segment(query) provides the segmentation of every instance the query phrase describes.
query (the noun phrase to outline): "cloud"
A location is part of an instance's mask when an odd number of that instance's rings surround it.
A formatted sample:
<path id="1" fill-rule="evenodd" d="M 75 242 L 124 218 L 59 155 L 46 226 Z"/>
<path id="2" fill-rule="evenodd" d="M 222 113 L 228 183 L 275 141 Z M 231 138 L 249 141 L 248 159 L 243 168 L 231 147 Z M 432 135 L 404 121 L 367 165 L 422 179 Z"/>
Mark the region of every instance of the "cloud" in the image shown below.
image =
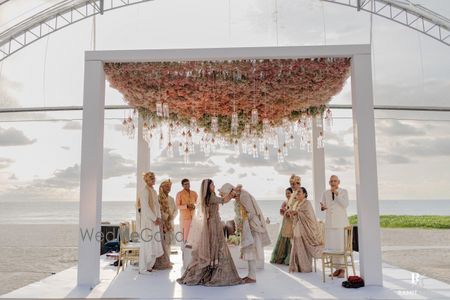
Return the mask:
<path id="1" fill-rule="evenodd" d="M 185 164 L 181 158 L 174 158 L 170 159 L 165 159 L 151 164 L 151 171 L 155 172 L 158 178 L 158 174 L 167 175 L 172 179 L 176 181 L 176 180 L 180 180 L 183 178 L 188 178 L 192 181 L 215 177 L 219 173 L 220 169 L 218 165 L 214 164 L 210 159 L 203 162 L 192 162 Z"/>
<path id="2" fill-rule="evenodd" d="M 13 159 L 8 158 L 0 157 L 0 169 L 4 169 L 9 167 L 14 161 Z"/>
<path id="3" fill-rule="evenodd" d="M 436 138 L 429 138 L 415 139 L 402 142 L 397 145 L 397 149 L 395 149 L 397 153 L 402 153 L 402 155 L 409 156 L 411 155 L 421 157 L 432 157 L 441 156 L 450 157 L 450 139 L 445 137 L 440 137 Z"/>
<path id="4" fill-rule="evenodd" d="M 66 122 L 62 129 L 67 130 L 80 130 L 82 129 L 81 122 L 77 121 L 68 121 L 70 122 Z"/>
<path id="5" fill-rule="evenodd" d="M 422 136 L 426 134 L 425 130 L 418 128 L 403 121 L 395 120 L 380 120 L 377 124 L 376 128 L 377 130 L 377 135 L 384 137 L 412 136 Z"/>
<path id="6" fill-rule="evenodd" d="M 238 173 L 238 178 L 241 179 L 247 177 L 247 174 L 245 173 L 240 173 L 239 175 Z"/>
<path id="7" fill-rule="evenodd" d="M 23 185 L 14 185 L 7 187 L 6 191 L 0 195 L 0 200 L 5 200 L 9 201 L 13 200 L 22 201 L 26 200 L 37 201 L 51 201 L 55 200 L 62 201 L 73 201 L 77 200 L 79 196 L 80 172 L 80 165 L 76 163 L 71 166 L 61 169 L 55 170 L 51 176 L 43 179 L 37 178 Z M 113 152 L 113 149 L 104 149 L 104 165 L 103 178 L 106 179 L 130 174 L 135 172 L 135 165 L 133 161 L 125 158 L 118 154 Z"/>
<path id="8" fill-rule="evenodd" d="M 70 147 L 66 146 L 61 146 L 60 148 L 64 150 L 68 150 L 66 151 L 70 150 Z"/>
<path id="9" fill-rule="evenodd" d="M 235 169 L 233 168 L 229 168 L 227 171 L 228 174 L 234 174 L 235 173 Z"/>
<path id="10" fill-rule="evenodd" d="M 403 155 L 387 153 L 380 153 L 382 154 L 378 154 L 379 159 L 380 157 L 381 163 L 388 164 L 407 164 L 412 162 L 413 161 L 409 158 Z"/>
<path id="11" fill-rule="evenodd" d="M 108 179 L 114 177 L 118 177 L 134 173 L 136 172 L 136 165 L 134 161 L 123 157 L 119 154 L 113 152 L 115 149 L 105 148 L 104 151 L 104 155 L 103 178 Z"/>
<path id="12" fill-rule="evenodd" d="M 18 180 L 17 176 L 13 173 L 14 174 L 12 174 L 7 178 L 10 180 Z"/>
<path id="13" fill-rule="evenodd" d="M 125 187 L 123 188 L 128 188 L 135 189 L 136 187 L 136 182 L 129 182 L 123 186 Z"/>
<path id="14" fill-rule="evenodd" d="M 9 129 L 4 129 L 0 127 L 0 146 L 17 146 L 28 145 L 32 144 L 36 142 L 36 139 L 32 139 L 32 140 L 25 136 L 25 134 L 20 130 L 18 130 L 12 127 L 8 128 Z"/>
<path id="15" fill-rule="evenodd" d="M 52 176 L 44 180 L 36 180 L 35 185 L 39 185 L 43 187 L 54 188 L 73 189 L 79 186 L 80 176 L 80 167 L 77 163 L 72 166 L 68 167 L 64 169 L 60 169 L 55 171 Z"/>
<path id="16" fill-rule="evenodd" d="M 307 171 L 311 170 L 311 167 L 308 165 L 303 165 L 288 161 L 286 161 L 282 163 L 278 163 L 274 165 L 274 169 L 281 175 L 291 175 L 293 174 L 302 175 L 306 174 Z"/>
<path id="17" fill-rule="evenodd" d="M 326 143 L 324 148 L 325 150 L 325 154 L 327 157 L 340 158 L 344 157 L 345 158 L 353 157 L 354 155 L 353 147 L 348 145 L 342 142 L 338 144 L 330 143 Z"/>

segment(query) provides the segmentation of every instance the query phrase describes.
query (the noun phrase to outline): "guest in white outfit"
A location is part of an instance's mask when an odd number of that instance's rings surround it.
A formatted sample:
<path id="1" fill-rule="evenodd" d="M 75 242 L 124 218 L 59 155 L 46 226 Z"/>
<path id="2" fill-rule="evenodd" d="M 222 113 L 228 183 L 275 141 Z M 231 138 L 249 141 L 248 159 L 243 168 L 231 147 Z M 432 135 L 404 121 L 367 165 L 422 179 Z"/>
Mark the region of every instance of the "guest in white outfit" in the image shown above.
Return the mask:
<path id="1" fill-rule="evenodd" d="M 241 259 L 248 261 L 248 276 L 243 278 L 243 283 L 256 283 L 256 264 L 257 260 L 264 260 L 264 247 L 270 245 L 270 239 L 266 228 L 266 224 L 264 216 L 255 199 L 250 193 L 243 189 L 240 184 L 236 188 L 228 183 L 222 186 L 220 190 L 221 196 L 226 196 L 231 194 L 240 204 L 240 213 L 243 221 L 241 239 Z"/>
<path id="2" fill-rule="evenodd" d="M 141 242 L 139 260 L 139 273 L 152 272 L 156 259 L 164 254 L 164 253 L 161 241 L 162 237 L 160 232 L 161 216 L 160 207 L 157 194 L 153 187 L 155 183 L 155 176 L 153 172 L 149 172 L 144 174 L 143 178 L 146 184 L 145 186 L 139 194 L 138 202 L 141 209 L 141 220 L 140 228 Z"/>
<path id="3" fill-rule="evenodd" d="M 349 225 L 347 213 L 347 208 L 349 203 L 347 190 L 340 188 L 340 180 L 336 175 L 332 175 L 329 181 L 330 189 L 325 191 L 322 197 L 321 206 L 321 210 L 326 212 L 325 227 L 325 249 L 341 251 L 344 249 L 344 227 Z M 344 277 L 345 273 L 344 269 L 336 269 L 332 276 L 340 277 Z M 336 263 L 343 263 L 342 258 Z"/>

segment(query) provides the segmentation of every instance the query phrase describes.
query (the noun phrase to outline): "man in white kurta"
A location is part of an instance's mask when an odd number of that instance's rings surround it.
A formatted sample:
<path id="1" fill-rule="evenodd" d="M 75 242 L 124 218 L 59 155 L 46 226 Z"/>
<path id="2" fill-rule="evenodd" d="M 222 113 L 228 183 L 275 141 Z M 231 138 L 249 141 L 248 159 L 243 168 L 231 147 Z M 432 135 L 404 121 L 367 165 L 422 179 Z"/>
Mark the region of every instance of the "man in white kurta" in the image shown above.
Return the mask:
<path id="1" fill-rule="evenodd" d="M 139 194 L 139 201 L 141 209 L 141 222 L 140 226 L 141 230 L 140 234 L 141 238 L 141 242 L 139 258 L 139 272 L 144 274 L 147 270 L 151 272 L 155 263 L 156 259 L 164 254 L 162 243 L 162 236 L 160 232 L 161 216 L 160 207 L 157 194 L 153 187 L 155 181 L 155 177 L 153 173 L 149 172 L 144 175 L 145 186 Z"/>
<path id="2" fill-rule="evenodd" d="M 248 276 L 244 278 L 244 283 L 252 283 L 256 282 L 256 260 L 264 260 L 264 247 L 270 245 L 270 239 L 266 227 L 265 219 L 254 197 L 239 185 L 235 189 L 231 184 L 227 183 L 220 190 L 221 195 L 227 195 L 232 192 L 236 195 L 234 195 L 236 201 L 239 201 L 241 208 L 242 225 L 241 240 L 241 259 L 242 259 L 248 262 Z"/>
<path id="3" fill-rule="evenodd" d="M 341 251 L 344 249 L 344 228 L 349 225 L 347 213 L 347 208 L 349 203 L 347 190 L 340 188 L 340 179 L 335 175 L 331 175 L 329 182 L 330 188 L 323 193 L 321 204 L 321 210 L 326 212 L 325 227 L 325 249 Z M 333 275 L 343 277 L 344 273 L 344 269 L 337 269 Z M 344 263 L 341 259 L 338 263 Z"/>

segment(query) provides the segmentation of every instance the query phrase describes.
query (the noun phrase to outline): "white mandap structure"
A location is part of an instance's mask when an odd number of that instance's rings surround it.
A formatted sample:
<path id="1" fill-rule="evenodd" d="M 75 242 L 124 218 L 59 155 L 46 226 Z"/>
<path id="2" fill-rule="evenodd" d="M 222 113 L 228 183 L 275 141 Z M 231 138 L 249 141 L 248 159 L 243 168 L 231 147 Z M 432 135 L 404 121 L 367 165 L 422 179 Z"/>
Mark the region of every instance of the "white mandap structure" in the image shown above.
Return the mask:
<path id="1" fill-rule="evenodd" d="M 100 258 L 98 253 L 100 245 L 97 239 L 86 240 L 82 238 L 82 232 L 99 232 L 101 220 L 104 117 L 105 95 L 105 78 L 104 63 L 178 62 L 183 61 L 217 61 L 254 59 L 338 58 L 347 57 L 351 59 L 351 72 L 355 162 L 357 189 L 357 204 L 359 232 L 360 271 L 367 285 L 382 285 L 381 254 L 379 219 L 377 172 L 372 85 L 370 45 L 349 45 L 344 46 L 279 47 L 247 48 L 219 48 L 205 49 L 90 51 L 86 52 L 85 66 L 82 141 L 81 175 L 80 190 L 80 225 L 78 280 L 79 285 L 95 286 L 99 282 Z M 321 195 L 325 188 L 325 171 L 324 150 L 313 146 L 313 161 L 314 195 Z M 143 122 L 139 122 L 138 134 L 137 185 L 138 191 L 142 185 L 141 173 L 149 169 L 149 149 L 141 134 Z M 314 134 L 317 138 L 318 131 L 313 129 Z M 316 209 L 320 198 L 316 197 Z"/>

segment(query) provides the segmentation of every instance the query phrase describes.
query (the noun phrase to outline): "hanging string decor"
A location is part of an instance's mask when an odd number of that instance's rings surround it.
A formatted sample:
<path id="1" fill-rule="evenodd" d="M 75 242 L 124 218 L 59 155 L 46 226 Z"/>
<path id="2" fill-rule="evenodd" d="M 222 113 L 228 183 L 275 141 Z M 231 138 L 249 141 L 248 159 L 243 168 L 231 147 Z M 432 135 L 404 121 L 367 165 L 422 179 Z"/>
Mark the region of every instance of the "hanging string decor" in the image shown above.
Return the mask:
<path id="1" fill-rule="evenodd" d="M 124 101 L 134 108 L 132 113 L 126 113 L 122 122 L 123 135 L 134 139 L 138 112 L 144 119 L 142 136 L 148 144 L 155 138 L 159 139 L 160 147 L 165 148 L 168 156 L 183 155 L 185 161 L 189 161 L 189 155 L 194 154 L 196 148 L 209 155 L 225 144 L 233 145 L 235 155 L 246 154 L 256 158 L 270 159 L 270 152 L 275 151 L 278 161 L 284 161 L 290 150 L 296 147 L 311 152 L 313 143 L 312 138 L 313 123 L 321 132 L 317 141 L 317 147 L 324 147 L 324 130 L 330 130 L 333 124 L 332 112 L 327 106 L 331 98 L 341 91 L 350 73 L 350 58 L 317 58 L 315 59 L 276 59 L 216 61 L 155 62 L 143 63 L 105 63 L 104 68 L 108 82 L 123 95 Z"/>

